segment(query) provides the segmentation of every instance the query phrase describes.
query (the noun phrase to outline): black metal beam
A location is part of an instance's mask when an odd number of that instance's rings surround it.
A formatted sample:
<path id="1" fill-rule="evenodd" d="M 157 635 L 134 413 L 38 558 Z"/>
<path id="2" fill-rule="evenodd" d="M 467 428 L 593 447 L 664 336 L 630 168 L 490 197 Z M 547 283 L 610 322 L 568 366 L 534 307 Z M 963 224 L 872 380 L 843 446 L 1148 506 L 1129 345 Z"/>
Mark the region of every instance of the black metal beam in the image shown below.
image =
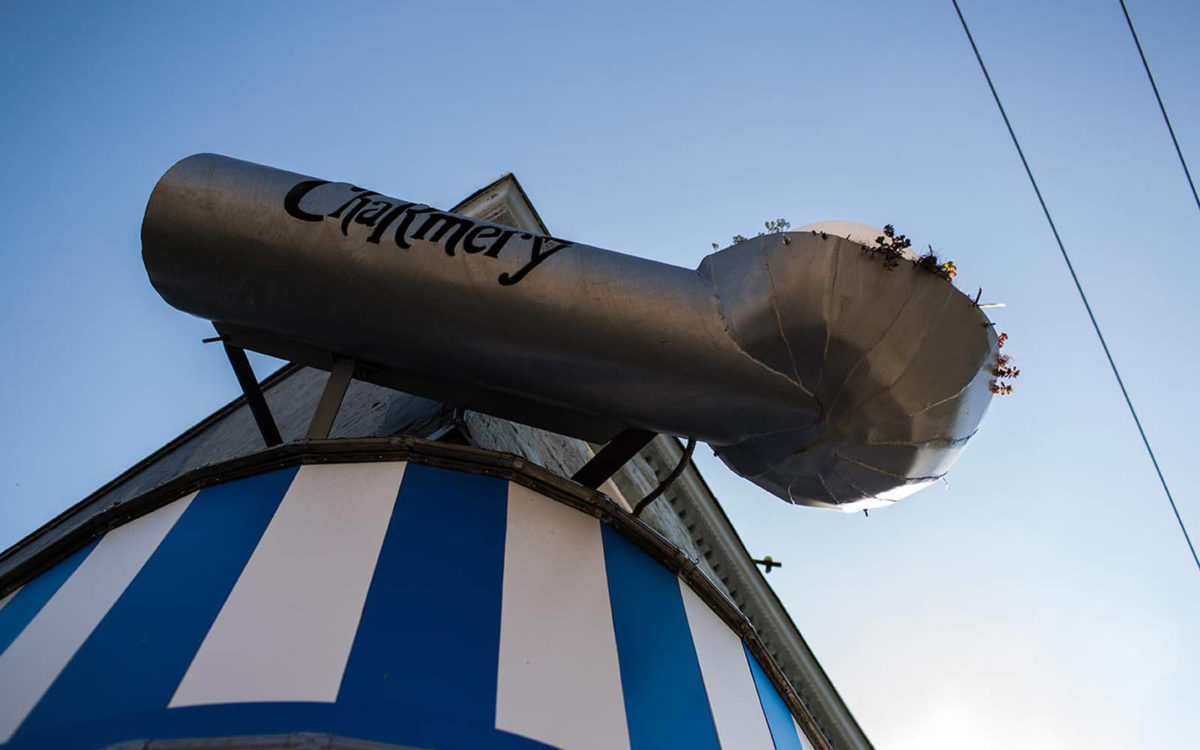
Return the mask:
<path id="1" fill-rule="evenodd" d="M 655 432 L 633 428 L 627 428 L 613 438 L 589 461 L 574 474 L 572 479 L 585 487 L 596 489 L 631 459 L 656 436 Z"/>
<path id="2" fill-rule="evenodd" d="M 283 442 L 256 377 L 244 350 L 224 342 L 224 349 L 253 416 L 267 447 L 278 445 Z"/>

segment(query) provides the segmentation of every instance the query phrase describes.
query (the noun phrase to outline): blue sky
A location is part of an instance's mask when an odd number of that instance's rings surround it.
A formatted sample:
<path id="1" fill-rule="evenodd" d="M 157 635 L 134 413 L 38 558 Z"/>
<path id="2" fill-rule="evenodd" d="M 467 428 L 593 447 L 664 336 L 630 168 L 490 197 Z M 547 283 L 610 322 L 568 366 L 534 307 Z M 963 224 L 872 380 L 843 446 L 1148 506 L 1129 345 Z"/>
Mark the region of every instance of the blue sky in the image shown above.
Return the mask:
<path id="1" fill-rule="evenodd" d="M 555 235 L 689 267 L 734 233 L 753 234 L 764 220 L 886 222 L 957 261 L 960 289 L 1008 306 L 992 312 L 1023 372 L 1013 395 L 999 399 L 948 481 L 867 518 L 786 506 L 729 473 L 701 447 L 698 461 L 752 551 L 785 561 L 770 579 L 853 711 L 879 748 L 1187 748 L 1200 732 L 1194 697 L 1200 693 L 1200 581 L 948 0 L 928 3 L 523 3 L 456 3 L 451 10 L 412 3 L 10 3 L 0 6 L 0 165 L 0 252 L 7 278 L 0 303 L 1 546 L 8 546 L 238 393 L 222 353 L 198 342 L 211 328 L 169 307 L 151 290 L 140 260 L 139 227 L 146 200 L 160 174 L 186 154 L 212 151 L 447 206 L 507 171 L 515 172 Z M 1116 2 L 965 2 L 963 6 L 1191 529 L 1200 537 L 1200 463 L 1194 460 L 1200 265 L 1193 257 L 1200 221 Z M 1199 5 L 1131 0 L 1130 7 L 1186 155 L 1200 172 Z"/>

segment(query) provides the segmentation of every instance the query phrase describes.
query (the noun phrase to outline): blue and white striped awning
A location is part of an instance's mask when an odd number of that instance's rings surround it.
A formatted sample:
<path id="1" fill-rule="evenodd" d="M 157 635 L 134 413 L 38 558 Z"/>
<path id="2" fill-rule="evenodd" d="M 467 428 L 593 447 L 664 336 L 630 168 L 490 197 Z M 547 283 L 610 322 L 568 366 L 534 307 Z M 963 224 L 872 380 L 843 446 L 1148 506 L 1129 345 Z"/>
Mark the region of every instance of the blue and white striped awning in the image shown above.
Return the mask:
<path id="1" fill-rule="evenodd" d="M 308 465 L 273 471 L 212 486 L 168 503 L 105 534 L 0 601 L 0 748 L 95 749 L 126 740 L 322 732 L 413 747 L 464 750 L 500 748 L 751 750 L 793 750 L 810 747 L 777 689 L 734 630 L 686 583 L 611 526 L 517 482 L 407 462 Z"/>

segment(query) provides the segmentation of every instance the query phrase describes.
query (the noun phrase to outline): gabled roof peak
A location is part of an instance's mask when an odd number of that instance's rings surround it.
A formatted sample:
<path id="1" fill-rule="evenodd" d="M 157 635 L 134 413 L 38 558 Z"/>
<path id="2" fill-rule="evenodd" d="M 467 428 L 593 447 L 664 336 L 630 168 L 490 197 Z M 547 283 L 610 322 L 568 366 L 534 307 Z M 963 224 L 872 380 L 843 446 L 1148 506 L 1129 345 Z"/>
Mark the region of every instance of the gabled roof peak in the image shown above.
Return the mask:
<path id="1" fill-rule="evenodd" d="M 509 172 L 486 186 L 476 191 L 451 209 L 452 213 L 462 214 L 493 223 L 514 227 L 549 235 L 549 231 L 514 174 Z"/>

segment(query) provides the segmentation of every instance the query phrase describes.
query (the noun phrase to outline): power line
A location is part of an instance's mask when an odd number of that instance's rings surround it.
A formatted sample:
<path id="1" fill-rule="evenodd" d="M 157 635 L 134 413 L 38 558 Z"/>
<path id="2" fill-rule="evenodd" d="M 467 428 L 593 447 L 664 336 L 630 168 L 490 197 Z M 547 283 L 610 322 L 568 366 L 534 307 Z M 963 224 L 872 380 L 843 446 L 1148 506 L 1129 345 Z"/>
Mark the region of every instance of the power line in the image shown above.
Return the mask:
<path id="1" fill-rule="evenodd" d="M 1053 234 L 1056 242 L 1114 375 L 1165 493 L 1189 549 L 1198 569 L 1200 569 L 1200 559 L 1191 540 L 1146 434 L 1086 296 L 1038 185 L 990 76 L 960 8 L 957 0 L 951 0 L 991 92 Z"/>
<path id="2" fill-rule="evenodd" d="M 1186 177 L 1198 210 L 1200 210 L 1200 198 L 1197 194 L 1197 190 L 1171 123 L 1159 91 L 1124 0 L 1119 0 L 1130 31 L 1140 56 L 1144 68 L 1155 96 L 1163 118 L 1175 148 L 1177 155 Z"/>

